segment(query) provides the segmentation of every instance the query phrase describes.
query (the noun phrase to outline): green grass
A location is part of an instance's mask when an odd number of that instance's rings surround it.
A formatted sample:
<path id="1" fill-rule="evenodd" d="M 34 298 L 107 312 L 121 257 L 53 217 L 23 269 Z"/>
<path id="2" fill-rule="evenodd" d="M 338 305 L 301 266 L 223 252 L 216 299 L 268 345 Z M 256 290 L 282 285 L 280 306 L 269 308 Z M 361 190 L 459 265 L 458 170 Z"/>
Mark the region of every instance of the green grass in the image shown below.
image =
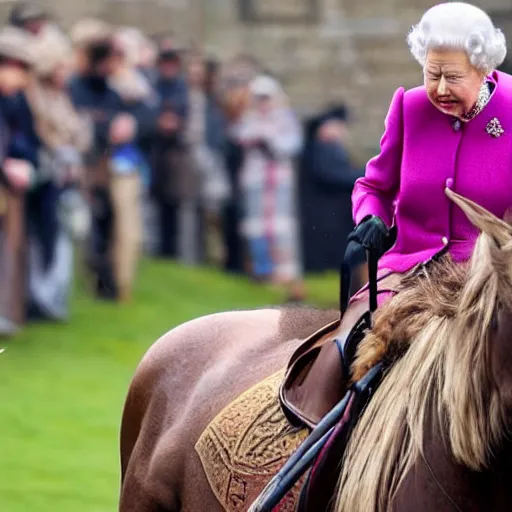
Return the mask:
<path id="1" fill-rule="evenodd" d="M 213 270 L 184 268 L 165 262 L 143 262 L 133 303 L 128 306 L 96 302 L 77 284 L 70 323 L 65 325 L 40 324 L 28 326 L 13 340 L 0 343 L 6 350 L 0 357 L 0 512 L 110 512 L 116 510 L 119 483 L 118 446 L 118 433 L 123 402 L 130 379 L 138 362 L 151 343 L 173 326 L 201 315 L 231 309 L 252 308 L 281 303 L 283 296 L 275 290 L 255 285 L 242 278 L 227 277 Z M 321 306 L 333 306 L 337 296 L 336 276 L 323 276 L 308 281 L 311 302 Z"/>

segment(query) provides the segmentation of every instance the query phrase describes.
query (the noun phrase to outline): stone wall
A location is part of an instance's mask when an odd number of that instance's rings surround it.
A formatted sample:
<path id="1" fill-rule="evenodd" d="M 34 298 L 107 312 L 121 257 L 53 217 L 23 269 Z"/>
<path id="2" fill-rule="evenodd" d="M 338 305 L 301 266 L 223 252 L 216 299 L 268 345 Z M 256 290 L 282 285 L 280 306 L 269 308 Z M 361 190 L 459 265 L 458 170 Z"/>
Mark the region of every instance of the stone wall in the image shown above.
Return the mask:
<path id="1" fill-rule="evenodd" d="M 151 33 L 172 32 L 184 45 L 194 40 L 202 42 L 222 58 L 228 58 L 239 52 L 252 53 L 282 80 L 297 110 L 303 115 L 309 115 L 332 101 L 344 101 L 349 105 L 353 116 L 354 149 L 365 158 L 377 147 L 382 131 L 384 118 L 393 92 L 399 85 L 410 87 L 422 82 L 421 70 L 408 51 L 404 38 L 411 25 L 418 21 L 425 9 L 437 2 L 430 0 L 264 0 L 81 0 L 45 0 L 44 4 L 51 8 L 66 27 L 82 16 L 99 16 L 116 23 L 136 25 Z M 491 13 L 496 12 L 496 21 L 512 40 L 512 7 L 509 0 L 479 0 L 479 4 Z M 5 16 L 13 2 L 0 0 L 0 16 Z"/>

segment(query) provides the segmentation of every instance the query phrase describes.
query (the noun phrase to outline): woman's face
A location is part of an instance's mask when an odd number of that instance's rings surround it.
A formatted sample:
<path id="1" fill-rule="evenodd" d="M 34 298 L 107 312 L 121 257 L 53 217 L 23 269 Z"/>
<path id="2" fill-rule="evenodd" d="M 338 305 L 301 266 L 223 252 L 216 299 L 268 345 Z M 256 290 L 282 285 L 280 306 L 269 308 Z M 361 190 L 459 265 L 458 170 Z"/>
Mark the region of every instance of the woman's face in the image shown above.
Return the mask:
<path id="1" fill-rule="evenodd" d="M 470 62 L 466 52 L 454 50 L 430 50 L 427 55 L 424 71 L 424 81 L 428 96 L 433 105 L 442 112 L 457 117 L 461 117 L 472 109 L 476 102 L 482 84 L 485 78 L 485 74 L 475 68 Z"/>

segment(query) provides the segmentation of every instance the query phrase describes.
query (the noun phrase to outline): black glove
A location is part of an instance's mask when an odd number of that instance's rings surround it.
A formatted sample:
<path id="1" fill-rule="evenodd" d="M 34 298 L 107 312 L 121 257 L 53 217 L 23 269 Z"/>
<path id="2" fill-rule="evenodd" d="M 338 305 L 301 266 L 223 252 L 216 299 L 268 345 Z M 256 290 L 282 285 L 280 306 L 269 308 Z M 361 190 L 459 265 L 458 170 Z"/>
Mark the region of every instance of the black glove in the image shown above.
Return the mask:
<path id="1" fill-rule="evenodd" d="M 392 247 L 396 239 L 396 229 L 389 230 L 386 225 L 380 217 L 371 215 L 364 218 L 356 227 L 352 233 L 348 237 L 348 242 L 355 242 L 366 249 L 373 251 L 378 259 Z"/>

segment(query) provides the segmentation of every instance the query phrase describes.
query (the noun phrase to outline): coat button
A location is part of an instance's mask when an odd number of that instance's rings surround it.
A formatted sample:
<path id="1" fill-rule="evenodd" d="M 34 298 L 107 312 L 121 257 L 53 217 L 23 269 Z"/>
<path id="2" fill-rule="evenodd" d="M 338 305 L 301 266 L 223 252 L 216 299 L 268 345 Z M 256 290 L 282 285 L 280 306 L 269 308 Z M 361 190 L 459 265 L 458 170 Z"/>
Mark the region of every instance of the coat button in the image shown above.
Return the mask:
<path id="1" fill-rule="evenodd" d="M 451 189 L 453 186 L 453 180 L 452 178 L 448 178 L 445 183 L 447 188 Z"/>

